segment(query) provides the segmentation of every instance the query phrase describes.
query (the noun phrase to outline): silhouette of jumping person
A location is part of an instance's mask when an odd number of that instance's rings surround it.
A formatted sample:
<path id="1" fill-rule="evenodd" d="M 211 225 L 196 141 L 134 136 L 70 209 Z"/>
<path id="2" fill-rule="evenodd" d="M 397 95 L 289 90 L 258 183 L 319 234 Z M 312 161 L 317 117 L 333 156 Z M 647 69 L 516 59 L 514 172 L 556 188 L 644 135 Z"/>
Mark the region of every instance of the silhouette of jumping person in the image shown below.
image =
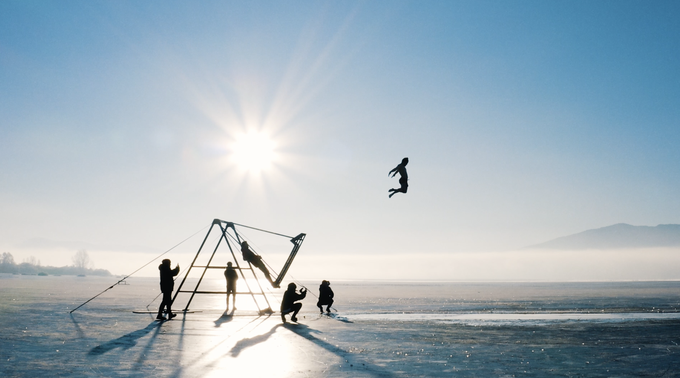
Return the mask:
<path id="1" fill-rule="evenodd" d="M 400 164 L 389 172 L 387 176 L 394 177 L 398 172 L 400 175 L 399 184 L 400 182 L 401 187 L 397 189 L 389 189 L 390 194 L 389 197 L 390 198 L 396 193 L 400 192 L 407 193 L 408 185 L 408 175 L 406 170 L 406 166 L 409 161 L 408 157 L 405 157 Z"/>
<path id="2" fill-rule="evenodd" d="M 226 300 L 226 311 L 229 312 L 229 295 L 232 294 L 232 300 L 233 310 L 236 310 L 235 304 L 236 288 L 236 284 L 238 279 L 238 275 L 235 270 L 232 266 L 232 262 L 228 262 L 224 273 L 226 280 L 226 293 L 227 291 Z"/>
<path id="3" fill-rule="evenodd" d="M 299 295 L 296 291 L 296 284 L 292 282 L 288 284 L 288 288 L 284 294 L 281 304 L 281 318 L 283 323 L 286 323 L 285 315 L 292 312 L 291 321 L 296 322 L 298 321 L 296 316 L 302 307 L 302 303 L 294 303 L 297 301 L 304 299 L 306 296 L 307 291 L 304 287 L 301 289 Z"/>
<path id="4" fill-rule="evenodd" d="M 334 301 L 333 300 L 334 294 L 330 286 L 330 282 L 326 280 L 323 280 L 319 288 L 319 298 L 317 303 L 317 307 L 319 308 L 321 313 L 323 314 L 323 305 L 327 305 L 326 312 L 329 313 L 332 311 L 330 309 Z"/>
<path id="5" fill-rule="evenodd" d="M 274 284 L 271 278 L 270 273 L 262 260 L 261 256 L 258 255 L 251 251 L 246 240 L 241 243 L 241 250 L 244 261 L 248 262 L 252 265 L 260 269 L 264 274 L 266 278 L 270 283 L 273 287 L 278 288 L 279 286 Z"/>
<path id="6" fill-rule="evenodd" d="M 163 298 L 158 311 L 157 320 L 167 320 L 163 315 L 164 308 L 167 308 L 166 312 L 168 313 L 168 319 L 172 319 L 177 315 L 171 312 L 172 298 L 172 294 L 174 287 L 174 276 L 178 275 L 180 269 L 178 263 L 175 269 L 171 269 L 171 261 L 165 258 L 159 266 L 160 276 L 160 289 L 163 294 Z"/>

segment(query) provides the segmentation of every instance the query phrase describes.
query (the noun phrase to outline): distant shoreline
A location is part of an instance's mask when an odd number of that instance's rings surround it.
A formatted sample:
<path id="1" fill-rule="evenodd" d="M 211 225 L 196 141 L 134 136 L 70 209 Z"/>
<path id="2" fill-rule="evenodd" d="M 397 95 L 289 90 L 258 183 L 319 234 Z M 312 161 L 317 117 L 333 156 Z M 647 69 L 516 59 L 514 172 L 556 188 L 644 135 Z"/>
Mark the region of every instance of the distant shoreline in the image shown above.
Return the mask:
<path id="1" fill-rule="evenodd" d="M 557 280 L 553 281 L 537 280 L 405 280 L 383 279 L 336 279 L 331 281 L 332 283 L 353 284 L 500 284 L 504 283 L 513 284 L 583 284 L 593 283 L 595 284 L 638 283 L 680 283 L 680 279 L 656 279 L 634 280 Z M 122 275 L 116 275 L 108 273 L 107 275 L 85 274 L 84 277 L 113 278 L 122 278 L 126 276 Z M 310 286 L 322 280 L 318 279 L 298 279 L 294 282 L 302 283 Z M 5 276 L 39 276 L 39 274 L 9 273 L 4 272 L 0 272 L 0 277 Z M 137 279 L 158 281 L 158 277 L 140 276 L 133 276 L 126 278 L 133 280 Z M 58 276 L 82 277 L 82 274 L 49 274 L 48 276 L 60 277 Z"/>
<path id="2" fill-rule="evenodd" d="M 114 276 L 107 270 L 103 269 L 84 269 L 66 266 L 67 267 L 62 267 L 40 266 L 30 265 L 26 267 L 22 264 L 11 269 L 0 269 L 0 274 L 6 275 L 35 276 L 87 276 L 110 277 Z"/>

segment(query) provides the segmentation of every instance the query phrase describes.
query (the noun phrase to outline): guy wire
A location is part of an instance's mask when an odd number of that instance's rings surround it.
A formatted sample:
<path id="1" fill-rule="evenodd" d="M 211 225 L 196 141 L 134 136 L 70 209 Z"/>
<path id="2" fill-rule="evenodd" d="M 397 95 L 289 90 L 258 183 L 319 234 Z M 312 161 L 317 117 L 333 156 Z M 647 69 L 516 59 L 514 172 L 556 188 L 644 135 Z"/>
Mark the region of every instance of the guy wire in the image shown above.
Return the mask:
<path id="1" fill-rule="evenodd" d="M 190 239 L 203 230 L 209 226 L 206 226 L 196 232 L 182 241 L 145 264 L 141 267 L 136 270 L 118 281 L 98 294 L 88 300 L 72 310 L 68 313 L 72 313 L 99 296 L 119 284 L 145 267 L 156 260 L 174 249 L 185 242 Z"/>

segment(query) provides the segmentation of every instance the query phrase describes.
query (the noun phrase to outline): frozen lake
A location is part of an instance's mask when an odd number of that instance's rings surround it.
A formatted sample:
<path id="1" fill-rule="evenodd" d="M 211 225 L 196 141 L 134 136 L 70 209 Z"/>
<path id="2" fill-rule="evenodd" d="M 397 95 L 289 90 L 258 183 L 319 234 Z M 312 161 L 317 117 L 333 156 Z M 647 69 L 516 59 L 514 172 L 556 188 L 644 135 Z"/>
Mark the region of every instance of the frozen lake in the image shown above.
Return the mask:
<path id="1" fill-rule="evenodd" d="M 280 316 L 258 316 L 251 298 L 239 295 L 235 314 L 224 314 L 224 296 L 200 296 L 193 300 L 189 313 L 163 323 L 154 321 L 155 314 L 140 313 L 157 310 L 158 279 L 130 278 L 127 285 L 117 286 L 70 315 L 69 311 L 117 281 L 113 278 L 85 277 L 47 277 L 0 275 L 0 376 L 15 377 L 68 376 L 121 376 L 204 377 L 229 375 L 259 377 L 441 377 L 651 376 L 680 377 L 680 282 L 568 283 L 446 283 L 332 282 L 338 312 L 332 317 L 318 315 L 313 294 L 304 300 L 299 324 L 281 324 Z M 283 290 L 267 292 L 272 307 L 277 310 Z M 182 310 L 189 296 L 181 293 L 173 309 Z M 222 288 L 222 281 L 209 281 L 205 287 Z M 319 283 L 305 283 L 312 293 L 317 293 Z"/>

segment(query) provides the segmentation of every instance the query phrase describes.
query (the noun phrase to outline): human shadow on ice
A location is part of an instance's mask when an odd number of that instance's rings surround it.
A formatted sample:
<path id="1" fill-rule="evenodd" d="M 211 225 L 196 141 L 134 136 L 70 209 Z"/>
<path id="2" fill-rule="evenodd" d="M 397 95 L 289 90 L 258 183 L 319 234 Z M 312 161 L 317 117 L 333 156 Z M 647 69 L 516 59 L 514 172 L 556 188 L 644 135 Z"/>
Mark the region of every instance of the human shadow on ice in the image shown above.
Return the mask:
<path id="1" fill-rule="evenodd" d="M 161 323 L 154 321 L 144 328 L 137 330 L 101 345 L 95 347 L 91 349 L 88 355 L 101 355 L 117 348 L 128 349 L 136 345 L 138 340 L 148 334 L 153 330 L 159 328 Z"/>
<path id="2" fill-rule="evenodd" d="M 133 368 L 136 371 L 140 370 L 147 359 L 147 357 L 153 357 L 152 350 L 155 343 L 156 339 L 160 332 L 161 328 L 160 325 L 163 323 L 158 323 L 158 325 L 155 329 L 152 335 L 148 340 L 145 345 L 140 352 L 136 362 Z"/>
<path id="3" fill-rule="evenodd" d="M 233 357 L 237 357 L 243 350 L 258 344 L 264 342 L 271 336 L 275 333 L 277 328 L 279 328 L 283 324 L 278 324 L 267 332 L 261 335 L 256 336 L 251 338 L 245 338 L 237 342 L 232 348 L 229 353 Z"/>
<path id="4" fill-rule="evenodd" d="M 321 334 L 322 332 L 311 328 L 303 324 L 291 324 L 285 323 L 283 327 L 336 355 L 345 361 L 353 368 L 359 370 L 364 369 L 368 372 L 378 377 L 395 377 L 394 373 L 382 367 L 368 363 L 364 361 L 360 361 L 359 357 L 335 345 L 329 343 L 313 335 L 316 334 Z"/>
<path id="5" fill-rule="evenodd" d="M 321 315 L 323 316 L 327 316 L 332 319 L 335 320 L 345 323 L 353 324 L 352 323 L 354 322 L 343 316 L 339 316 L 335 314 L 332 313 L 327 315 Z"/>
<path id="6" fill-rule="evenodd" d="M 214 321 L 216 329 L 217 328 L 219 328 L 223 323 L 230 322 L 233 318 L 234 309 L 233 311 L 229 312 L 225 311 L 221 317 Z"/>

